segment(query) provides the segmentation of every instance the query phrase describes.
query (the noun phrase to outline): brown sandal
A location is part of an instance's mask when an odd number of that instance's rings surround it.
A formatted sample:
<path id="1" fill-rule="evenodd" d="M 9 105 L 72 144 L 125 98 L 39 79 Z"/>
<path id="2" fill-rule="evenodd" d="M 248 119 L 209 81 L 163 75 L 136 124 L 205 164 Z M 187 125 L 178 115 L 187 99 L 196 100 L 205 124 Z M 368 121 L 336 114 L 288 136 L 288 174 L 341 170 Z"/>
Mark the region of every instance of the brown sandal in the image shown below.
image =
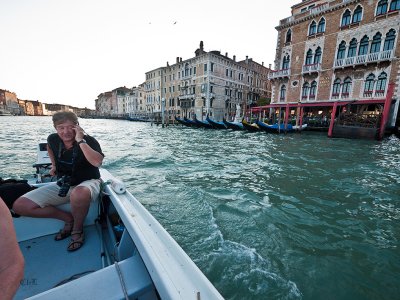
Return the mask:
<path id="1" fill-rule="evenodd" d="M 71 223 L 65 223 L 64 228 L 59 231 L 55 237 L 55 241 L 59 241 L 64 239 L 70 236 L 73 228 L 73 222 L 69 222 Z M 70 229 L 65 229 L 68 228 Z"/>
<path id="2" fill-rule="evenodd" d="M 82 231 L 72 231 L 71 234 L 71 238 L 72 237 L 67 249 L 69 252 L 75 251 L 81 248 L 84 242 L 84 232 Z M 72 236 L 74 236 L 75 235 L 79 235 L 79 238 L 75 239 Z"/>

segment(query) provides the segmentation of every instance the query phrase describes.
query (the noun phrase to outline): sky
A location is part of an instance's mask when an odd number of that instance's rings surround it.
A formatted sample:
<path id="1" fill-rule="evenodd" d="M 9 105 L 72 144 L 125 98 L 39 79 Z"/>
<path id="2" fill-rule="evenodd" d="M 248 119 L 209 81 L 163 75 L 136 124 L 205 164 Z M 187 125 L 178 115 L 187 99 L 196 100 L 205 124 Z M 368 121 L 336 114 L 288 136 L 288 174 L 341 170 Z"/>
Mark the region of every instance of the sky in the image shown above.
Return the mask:
<path id="1" fill-rule="evenodd" d="M 219 50 L 223 55 L 227 52 L 229 57 L 236 55 L 237 62 L 248 56 L 257 62 L 274 67 L 277 33 L 275 27 L 279 25 L 279 21 L 291 15 L 291 7 L 302 1 L 284 0 L 275 1 L 259 0 L 204 0 L 200 1 L 182 0 L 0 0 L 0 36 L 2 40 L 0 50 L 0 89 L 5 89 L 16 93 L 19 99 L 28 100 L 38 100 L 44 103 L 56 103 L 95 109 L 95 100 L 99 94 L 123 86 L 130 87 L 137 86 L 145 81 L 145 72 L 177 62 L 175 57 L 180 57 L 184 60 L 195 56 L 194 52 L 203 40 L 205 51 Z"/>

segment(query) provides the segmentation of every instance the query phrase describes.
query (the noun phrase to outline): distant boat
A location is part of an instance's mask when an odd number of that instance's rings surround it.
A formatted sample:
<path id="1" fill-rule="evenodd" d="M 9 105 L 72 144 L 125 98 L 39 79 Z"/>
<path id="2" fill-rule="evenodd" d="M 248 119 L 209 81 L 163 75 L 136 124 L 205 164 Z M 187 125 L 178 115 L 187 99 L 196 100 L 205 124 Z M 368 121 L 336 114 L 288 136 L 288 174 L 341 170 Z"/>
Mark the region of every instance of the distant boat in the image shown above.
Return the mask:
<path id="1" fill-rule="evenodd" d="M 192 123 L 190 123 L 187 121 L 183 119 L 176 116 L 175 115 L 175 120 L 179 123 L 185 126 L 191 127 L 194 126 Z"/>
<path id="2" fill-rule="evenodd" d="M 307 128 L 308 124 L 302 124 L 301 126 L 297 125 L 298 126 L 293 126 L 293 128 L 295 131 L 299 131 L 303 130 Z"/>
<path id="3" fill-rule="evenodd" d="M 209 124 L 211 124 L 213 128 L 218 129 L 227 129 L 227 127 L 224 122 L 221 122 L 215 121 L 211 119 L 207 116 L 206 121 L 208 121 Z"/>
<path id="4" fill-rule="evenodd" d="M 197 127 L 209 128 L 213 128 L 213 127 L 208 121 L 204 121 L 198 120 L 196 116 L 194 118 L 194 122 L 199 126 Z"/>
<path id="5" fill-rule="evenodd" d="M 8 111 L 6 111 L 0 110 L 0 116 L 12 116 L 12 114 Z"/>
<path id="6" fill-rule="evenodd" d="M 226 126 L 228 128 L 234 130 L 243 130 L 245 129 L 242 123 L 240 122 L 231 122 L 227 121 L 224 117 L 223 122 Z"/>
<path id="7" fill-rule="evenodd" d="M 195 127 L 199 127 L 196 122 L 185 117 L 183 119 L 186 123 L 187 121 L 188 126 Z"/>
<path id="8" fill-rule="evenodd" d="M 293 127 L 291 124 L 287 124 L 286 128 L 285 129 L 285 124 L 282 123 L 278 125 L 277 123 L 270 125 L 259 120 L 257 120 L 256 123 L 259 127 L 262 130 L 271 133 L 281 133 L 294 131 Z"/>
<path id="9" fill-rule="evenodd" d="M 248 122 L 244 119 L 243 118 L 242 123 L 243 125 L 246 130 L 251 131 L 260 131 L 260 127 L 258 125 L 254 123 L 250 123 Z"/>

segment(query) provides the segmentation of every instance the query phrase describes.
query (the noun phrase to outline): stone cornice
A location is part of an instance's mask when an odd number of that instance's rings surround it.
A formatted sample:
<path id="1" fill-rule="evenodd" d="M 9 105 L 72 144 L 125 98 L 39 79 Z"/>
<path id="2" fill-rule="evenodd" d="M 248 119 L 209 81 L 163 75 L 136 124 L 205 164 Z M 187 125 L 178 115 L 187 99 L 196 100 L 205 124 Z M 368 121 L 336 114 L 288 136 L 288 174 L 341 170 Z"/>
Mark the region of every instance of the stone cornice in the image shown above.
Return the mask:
<path id="1" fill-rule="evenodd" d="M 311 20 L 318 16 L 341 9 L 344 7 L 349 6 L 349 5 L 361 2 L 361 0 L 349 0 L 328 8 L 319 12 L 305 16 L 296 20 L 291 21 L 283 25 L 276 26 L 275 29 L 279 31 L 280 30 L 291 27 L 295 25 L 299 24 L 305 21 Z"/>

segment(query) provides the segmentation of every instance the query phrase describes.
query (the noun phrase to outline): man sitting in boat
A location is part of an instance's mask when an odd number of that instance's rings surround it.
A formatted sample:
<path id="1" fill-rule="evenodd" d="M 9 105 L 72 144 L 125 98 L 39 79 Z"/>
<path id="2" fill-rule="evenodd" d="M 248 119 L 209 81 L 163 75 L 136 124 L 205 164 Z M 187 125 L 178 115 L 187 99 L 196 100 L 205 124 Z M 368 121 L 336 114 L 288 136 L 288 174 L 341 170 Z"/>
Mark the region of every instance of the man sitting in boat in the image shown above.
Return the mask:
<path id="1" fill-rule="evenodd" d="M 57 132 L 48 136 L 47 143 L 47 148 L 52 165 L 51 166 L 50 175 L 57 175 L 57 181 L 43 186 L 27 193 L 16 200 L 13 206 L 14 212 L 24 216 L 44 218 L 55 218 L 65 222 L 64 228 L 55 236 L 55 240 L 59 241 L 71 236 L 71 240 L 68 246 L 67 251 L 75 251 L 83 245 L 84 239 L 83 226 L 91 201 L 95 201 L 100 195 L 100 174 L 99 169 L 104 157 L 100 146 L 96 139 L 88 135 L 84 135 L 84 131 L 79 125 L 77 116 L 72 112 L 59 112 L 53 115 L 53 124 Z M 55 206 L 69 202 L 71 206 L 71 212 L 60 210 Z"/>

